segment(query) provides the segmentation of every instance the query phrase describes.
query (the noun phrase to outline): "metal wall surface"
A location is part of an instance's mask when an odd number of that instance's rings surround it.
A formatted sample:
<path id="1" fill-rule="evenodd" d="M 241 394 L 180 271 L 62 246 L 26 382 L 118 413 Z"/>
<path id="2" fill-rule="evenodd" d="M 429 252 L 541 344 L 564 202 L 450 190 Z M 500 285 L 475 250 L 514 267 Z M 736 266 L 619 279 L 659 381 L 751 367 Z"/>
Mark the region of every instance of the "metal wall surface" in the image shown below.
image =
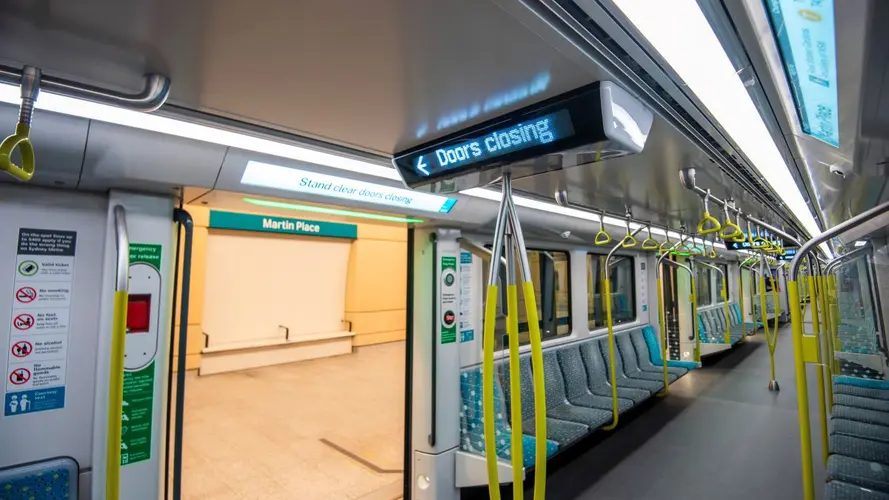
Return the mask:
<path id="1" fill-rule="evenodd" d="M 103 287 L 112 287 L 113 277 L 104 273 L 105 217 L 108 205 L 108 196 L 30 187 L 0 185 L 0 211 L 3 215 L 3 222 L 0 226 L 0 326 L 0 345 L 3 349 L 0 361 L 4 389 L 10 390 L 10 361 L 20 362 L 11 353 L 11 338 L 28 340 L 35 344 L 30 356 L 44 356 L 46 366 L 31 373 L 33 388 L 38 389 L 39 371 L 53 372 L 52 366 L 61 366 L 63 379 L 60 385 L 65 389 L 63 408 L 22 414 L 19 406 L 13 415 L 5 407 L 0 413 L 0 467 L 60 456 L 72 456 L 83 470 L 92 467 L 93 424 L 98 334 L 100 323 L 110 323 L 111 317 L 100 314 L 100 298 Z M 63 292 L 56 292 L 57 305 L 26 309 L 16 299 L 16 289 L 25 286 L 17 281 L 17 253 L 20 228 L 77 232 L 67 313 L 61 305 Z M 52 333 L 39 333 L 43 327 L 51 328 L 51 324 L 39 322 L 27 330 L 21 331 L 13 324 L 13 306 L 17 314 L 38 314 L 34 311 L 56 311 L 60 318 Z M 57 338 L 64 342 L 66 353 L 60 356 L 42 355 L 34 339 Z M 64 287 L 64 278 L 58 277 L 49 282 L 39 281 L 58 290 Z M 38 283 L 26 283 L 40 291 Z M 41 303 L 40 295 L 33 303 Z M 60 328 L 65 321 L 68 328 Z M 34 279 L 41 277 L 40 270 Z"/>

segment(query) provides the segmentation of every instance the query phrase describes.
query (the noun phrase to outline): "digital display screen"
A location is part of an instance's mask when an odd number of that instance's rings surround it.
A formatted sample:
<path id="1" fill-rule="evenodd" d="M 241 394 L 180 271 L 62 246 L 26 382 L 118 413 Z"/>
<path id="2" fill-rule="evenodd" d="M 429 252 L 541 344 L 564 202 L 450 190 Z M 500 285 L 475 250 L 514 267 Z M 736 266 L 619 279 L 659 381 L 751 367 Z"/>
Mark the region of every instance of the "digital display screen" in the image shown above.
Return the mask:
<path id="1" fill-rule="evenodd" d="M 546 145 L 558 140 L 568 138 L 575 134 L 569 111 L 563 109 L 558 111 L 514 124 L 453 144 L 444 145 L 431 151 L 414 155 L 410 160 L 416 174 L 425 177 L 456 168 L 471 165 L 535 146 Z"/>

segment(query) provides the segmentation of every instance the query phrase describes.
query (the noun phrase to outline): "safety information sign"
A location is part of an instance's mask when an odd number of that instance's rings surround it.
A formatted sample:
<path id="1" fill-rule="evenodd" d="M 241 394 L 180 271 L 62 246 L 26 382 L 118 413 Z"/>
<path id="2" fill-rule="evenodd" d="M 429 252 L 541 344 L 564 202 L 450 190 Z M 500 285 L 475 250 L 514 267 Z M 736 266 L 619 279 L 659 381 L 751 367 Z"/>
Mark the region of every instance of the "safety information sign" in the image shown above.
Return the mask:
<path id="1" fill-rule="evenodd" d="M 121 466 L 150 459 L 151 445 L 151 433 L 153 412 L 155 362 L 151 362 L 147 367 L 137 371 L 128 371 L 124 372 L 121 441 Z"/>
<path id="2" fill-rule="evenodd" d="M 472 276 L 472 253 L 465 251 L 461 251 L 460 256 L 460 277 L 459 322 L 460 342 L 468 342 L 474 340 L 474 331 L 472 327 L 472 296 L 471 292 Z"/>
<path id="3" fill-rule="evenodd" d="M 457 259 L 453 256 L 441 256 L 441 294 L 440 305 L 441 327 L 441 344 L 447 344 L 456 342 L 457 322 L 457 302 L 456 298 L 457 282 Z"/>
<path id="4" fill-rule="evenodd" d="M 12 296 L 10 333 L 6 351 L 8 360 L 3 415 L 8 417 L 64 408 L 67 365 L 67 346 L 69 338 L 69 323 L 71 296 L 74 276 L 77 233 L 73 231 L 20 228 L 17 249 Z"/>

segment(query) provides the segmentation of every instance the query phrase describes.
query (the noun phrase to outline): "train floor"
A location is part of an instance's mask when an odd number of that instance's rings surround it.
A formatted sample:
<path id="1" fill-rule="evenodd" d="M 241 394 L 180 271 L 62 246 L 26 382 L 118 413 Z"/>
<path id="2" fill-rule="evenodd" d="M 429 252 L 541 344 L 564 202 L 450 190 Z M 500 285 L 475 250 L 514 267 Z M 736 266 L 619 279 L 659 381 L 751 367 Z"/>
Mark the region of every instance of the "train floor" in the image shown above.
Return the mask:
<path id="1" fill-rule="evenodd" d="M 640 412 L 590 449 L 568 460 L 550 475 L 547 485 L 547 498 L 555 500 L 581 499 L 612 500 L 666 500 L 690 498 L 729 500 L 780 500 L 802 498 L 802 492 L 797 401 L 790 327 L 781 328 L 775 355 L 780 392 L 769 392 L 769 354 L 762 331 L 742 345 L 673 384 L 669 396 Z M 815 368 L 809 367 L 808 374 L 817 496 L 822 495 L 824 474 L 821 459 Z"/>
<path id="2" fill-rule="evenodd" d="M 190 372 L 187 379 L 183 445 L 183 497 L 188 500 L 390 500 L 401 497 L 403 458 L 404 341 L 362 348 L 349 355 L 202 377 Z"/>

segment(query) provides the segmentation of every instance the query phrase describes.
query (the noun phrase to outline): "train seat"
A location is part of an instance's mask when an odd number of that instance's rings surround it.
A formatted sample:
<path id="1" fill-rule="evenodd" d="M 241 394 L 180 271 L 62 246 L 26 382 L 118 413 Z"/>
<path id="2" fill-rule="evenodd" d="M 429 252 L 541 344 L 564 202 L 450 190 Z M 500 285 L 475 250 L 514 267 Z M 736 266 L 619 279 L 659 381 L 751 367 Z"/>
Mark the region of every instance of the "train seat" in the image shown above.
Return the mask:
<path id="1" fill-rule="evenodd" d="M 654 336 L 654 329 L 650 326 L 646 326 L 641 329 L 635 329 L 628 333 L 633 344 L 637 357 L 639 368 L 643 371 L 653 373 L 658 373 L 662 375 L 663 371 L 661 359 L 659 352 L 659 345 Z M 689 368 L 681 366 L 672 366 L 668 363 L 667 371 L 671 376 L 670 381 L 674 380 L 684 375 L 688 372 Z M 651 342 L 646 341 L 646 335 L 649 331 L 651 335 Z M 657 364 L 653 363 L 656 355 Z"/>
<path id="2" fill-rule="evenodd" d="M 840 481 L 832 481 L 827 484 L 825 491 L 825 500 L 889 500 L 889 494 L 864 488 Z"/>
<path id="3" fill-rule="evenodd" d="M 622 385 L 629 387 L 644 389 L 650 393 L 655 393 L 661 391 L 664 387 L 663 380 L 651 380 L 639 375 L 642 371 L 635 371 L 625 372 L 622 357 L 617 347 L 618 341 L 615 337 L 615 351 L 614 362 L 617 382 L 619 387 Z M 607 338 L 602 338 L 594 341 L 593 344 L 598 344 L 598 347 L 606 366 L 606 370 L 610 369 L 609 361 L 610 362 L 608 342 Z"/>
<path id="4" fill-rule="evenodd" d="M 847 394 L 834 394 L 834 404 L 839 405 L 870 410 L 876 410 L 884 412 L 889 412 L 889 400 L 865 397 Z"/>
<path id="5" fill-rule="evenodd" d="M 639 364 L 636 350 L 629 332 L 623 332 L 615 337 L 615 344 L 623 365 L 623 371 L 627 376 L 644 380 L 652 380 L 663 384 L 663 371 L 648 371 L 642 370 Z M 678 379 L 678 375 L 672 374 L 668 372 L 668 381 L 672 382 Z"/>
<path id="6" fill-rule="evenodd" d="M 859 408 L 835 404 L 832 410 L 832 417 L 845 419 L 860 422 L 889 426 L 889 413 L 885 413 L 881 411 Z"/>
<path id="7" fill-rule="evenodd" d="M 836 396 L 842 394 L 880 400 L 885 401 L 889 401 L 889 390 L 865 387 L 863 387 L 836 382 L 834 385 L 834 392 Z"/>
<path id="8" fill-rule="evenodd" d="M 830 454 L 836 454 L 858 459 L 863 460 L 877 462 L 883 464 L 889 464 L 889 443 L 869 440 L 864 438 L 834 434 L 829 437 L 829 450 Z"/>
<path id="9" fill-rule="evenodd" d="M 841 435 L 862 438 L 874 441 L 889 443 L 889 426 L 860 422 L 842 418 L 832 418 L 830 424 L 831 424 L 830 435 Z"/>
<path id="10" fill-rule="evenodd" d="M 569 400 L 566 385 L 558 359 L 557 353 L 552 349 L 544 353 L 544 373 L 545 379 L 547 416 L 556 419 L 580 423 L 588 426 L 592 429 L 598 428 L 612 420 L 613 411 L 606 409 L 575 405 Z M 526 391 L 525 375 L 531 373 L 530 359 L 525 357 L 522 361 L 523 391 Z M 528 382 L 529 387 L 531 381 L 529 377 Z"/>
<path id="11" fill-rule="evenodd" d="M 477 367 L 462 371 L 460 384 L 462 403 L 462 408 L 460 413 L 461 423 L 461 450 L 483 455 L 485 451 L 483 424 L 482 377 L 482 370 Z M 504 396 L 498 376 L 494 379 L 494 403 L 495 427 L 497 434 L 497 455 L 502 459 L 509 460 L 511 451 L 510 443 L 512 431 L 506 419 L 504 411 Z M 525 467 L 533 466 L 535 462 L 535 452 L 536 438 L 526 433 L 523 436 L 523 460 Z M 552 456 L 559 448 L 558 443 L 552 440 L 547 440 L 547 455 Z"/>
<path id="12" fill-rule="evenodd" d="M 833 454 L 828 458 L 827 469 L 828 482 L 837 480 L 866 488 L 889 493 L 889 465 L 877 462 L 848 457 L 843 455 Z"/>
<path id="13" fill-rule="evenodd" d="M 611 398 L 612 394 L 610 379 L 605 361 L 598 346 L 598 341 L 592 340 L 580 344 L 579 348 L 586 371 L 591 393 Z M 650 397 L 650 391 L 637 387 L 628 386 L 624 381 L 618 379 L 617 393 L 619 398 L 629 399 L 635 404 L 643 401 Z"/>
<path id="14" fill-rule="evenodd" d="M 611 396 L 598 395 L 592 392 L 592 384 L 589 383 L 579 347 L 575 345 L 570 345 L 562 348 L 553 350 L 557 356 L 559 365 L 566 384 L 568 400 L 574 405 L 611 410 L 613 402 Z M 621 414 L 634 406 L 634 401 L 630 398 L 618 396 L 618 410 Z M 546 360 L 551 351 L 546 351 L 544 355 Z"/>

